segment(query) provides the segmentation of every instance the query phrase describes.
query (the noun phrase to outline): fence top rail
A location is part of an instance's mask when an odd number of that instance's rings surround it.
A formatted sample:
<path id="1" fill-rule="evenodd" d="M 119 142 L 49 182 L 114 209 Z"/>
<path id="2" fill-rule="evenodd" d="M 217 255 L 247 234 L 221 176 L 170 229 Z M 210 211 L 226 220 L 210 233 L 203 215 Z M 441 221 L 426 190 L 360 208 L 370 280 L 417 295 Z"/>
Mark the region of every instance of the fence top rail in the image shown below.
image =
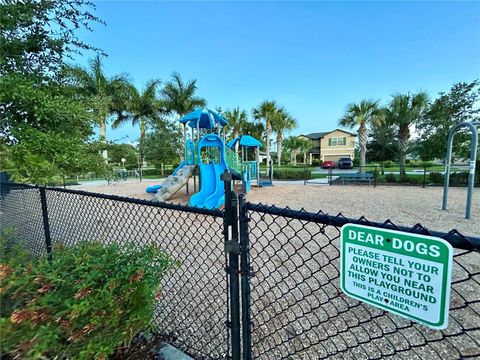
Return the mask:
<path id="1" fill-rule="evenodd" d="M 15 183 L 3 183 L 0 185 L 18 189 L 38 189 L 42 188 L 48 191 L 73 194 L 95 198 L 110 200 L 134 204 L 179 211 L 183 211 L 191 213 L 214 216 L 215 217 L 224 217 L 224 210 L 219 210 L 194 207 L 178 204 L 162 202 L 155 202 L 150 200 L 133 198 L 114 195 L 97 193 L 80 190 L 65 189 L 61 188 Z"/>
<path id="2" fill-rule="evenodd" d="M 351 223 L 386 229 L 402 231 L 423 235 L 428 235 L 442 238 L 449 242 L 453 247 L 459 249 L 480 251 L 480 237 L 465 236 L 455 229 L 450 230 L 448 233 L 430 230 L 422 225 L 418 223 L 412 227 L 400 226 L 395 224 L 388 219 L 382 223 L 367 220 L 364 216 L 357 219 L 345 217 L 343 214 L 333 215 L 324 214 L 321 210 L 317 213 L 306 211 L 305 209 L 295 210 L 288 207 L 282 208 L 272 205 L 266 205 L 261 203 L 257 204 L 248 202 L 246 205 L 247 210 L 254 211 L 261 213 L 318 223 L 340 227 L 346 224 Z"/>

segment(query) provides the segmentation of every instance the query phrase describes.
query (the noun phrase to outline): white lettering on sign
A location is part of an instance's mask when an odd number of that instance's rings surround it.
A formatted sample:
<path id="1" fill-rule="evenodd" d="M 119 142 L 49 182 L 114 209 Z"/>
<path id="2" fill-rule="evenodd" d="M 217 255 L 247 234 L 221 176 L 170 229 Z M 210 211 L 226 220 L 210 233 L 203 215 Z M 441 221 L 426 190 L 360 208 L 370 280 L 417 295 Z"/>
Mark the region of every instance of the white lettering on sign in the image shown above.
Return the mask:
<path id="1" fill-rule="evenodd" d="M 448 323 L 449 297 L 450 293 L 452 250 L 451 245 L 441 239 L 389 230 L 377 229 L 359 225 L 348 224 L 342 229 L 341 246 L 341 265 L 340 278 L 341 288 L 346 294 L 370 304 L 422 323 L 433 328 L 440 329 L 445 328 Z"/>

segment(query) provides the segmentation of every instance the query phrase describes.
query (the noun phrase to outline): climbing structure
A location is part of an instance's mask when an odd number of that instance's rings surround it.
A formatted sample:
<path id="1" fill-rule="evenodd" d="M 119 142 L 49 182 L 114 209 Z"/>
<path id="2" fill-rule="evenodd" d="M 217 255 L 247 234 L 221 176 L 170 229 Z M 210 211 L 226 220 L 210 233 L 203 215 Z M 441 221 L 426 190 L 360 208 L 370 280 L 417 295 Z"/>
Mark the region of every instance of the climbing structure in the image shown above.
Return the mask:
<path id="1" fill-rule="evenodd" d="M 160 185 L 151 186 L 147 188 L 147 192 L 156 193 L 156 200 L 165 201 L 187 183 L 193 175 L 194 183 L 196 189 L 196 178 L 195 169 L 199 169 L 200 181 L 200 191 L 190 197 L 190 206 L 210 208 L 220 208 L 224 202 L 224 184 L 220 177 L 225 170 L 231 172 L 233 179 L 242 181 L 243 191 L 249 192 L 252 180 L 259 182 L 259 166 L 258 162 L 260 142 L 251 136 L 246 135 L 233 139 L 225 146 L 225 127 L 228 123 L 226 119 L 217 113 L 207 109 L 198 109 L 180 119 L 183 129 L 183 143 L 185 144 L 183 160 L 175 172 Z M 253 159 L 249 159 L 249 149 L 255 149 L 255 155 Z"/>

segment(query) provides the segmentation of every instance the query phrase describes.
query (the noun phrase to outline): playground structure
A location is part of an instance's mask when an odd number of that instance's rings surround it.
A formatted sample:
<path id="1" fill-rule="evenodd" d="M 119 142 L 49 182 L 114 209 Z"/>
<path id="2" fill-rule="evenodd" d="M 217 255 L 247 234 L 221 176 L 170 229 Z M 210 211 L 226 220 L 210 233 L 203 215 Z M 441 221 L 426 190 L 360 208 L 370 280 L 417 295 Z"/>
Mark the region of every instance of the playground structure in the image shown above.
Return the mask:
<path id="1" fill-rule="evenodd" d="M 454 135 L 462 128 L 466 127 L 471 132 L 470 155 L 469 170 L 468 183 L 465 218 L 467 219 L 471 219 L 472 198 L 475 176 L 475 171 L 478 143 L 478 128 L 480 128 L 480 121 L 475 121 L 471 122 L 463 122 L 450 129 L 447 144 L 447 152 L 445 160 L 445 167 L 444 188 L 442 204 L 442 210 L 447 210 L 447 204 L 452 155 L 452 148 Z"/>
<path id="2" fill-rule="evenodd" d="M 206 109 L 198 109 L 186 115 L 179 120 L 183 127 L 183 139 L 184 147 L 183 159 L 175 171 L 160 185 L 150 186 L 145 190 L 149 193 L 155 193 L 155 201 L 165 201 L 186 185 L 187 195 L 189 191 L 188 182 L 193 175 L 195 193 L 190 197 L 190 205 L 193 206 L 214 209 L 221 207 L 225 203 L 224 184 L 220 176 L 226 171 L 230 172 L 234 180 L 242 182 L 242 188 L 244 192 L 250 191 L 253 181 L 256 186 L 264 186 L 271 185 L 271 181 L 260 181 L 259 154 L 260 141 L 248 135 L 239 136 L 226 144 L 226 134 L 225 127 L 229 122 L 216 112 Z M 197 178 L 196 174 L 197 168 L 200 176 L 200 191 L 196 193 L 197 185 Z M 251 150 L 255 151 L 254 156 Z"/>

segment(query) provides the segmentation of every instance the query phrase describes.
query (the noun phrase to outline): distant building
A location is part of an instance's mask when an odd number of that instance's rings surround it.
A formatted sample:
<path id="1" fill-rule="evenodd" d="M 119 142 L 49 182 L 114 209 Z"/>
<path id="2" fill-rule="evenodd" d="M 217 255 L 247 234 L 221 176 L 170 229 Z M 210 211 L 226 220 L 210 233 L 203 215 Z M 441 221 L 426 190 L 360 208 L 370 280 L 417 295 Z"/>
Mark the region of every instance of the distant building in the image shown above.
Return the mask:
<path id="1" fill-rule="evenodd" d="M 307 154 L 307 161 L 311 164 L 313 160 L 332 161 L 337 162 L 339 158 L 348 157 L 354 160 L 354 153 L 356 134 L 340 129 L 336 129 L 328 132 L 324 132 L 312 133 L 304 135 L 300 135 L 297 137 L 306 139 L 312 141 L 312 147 Z"/>

